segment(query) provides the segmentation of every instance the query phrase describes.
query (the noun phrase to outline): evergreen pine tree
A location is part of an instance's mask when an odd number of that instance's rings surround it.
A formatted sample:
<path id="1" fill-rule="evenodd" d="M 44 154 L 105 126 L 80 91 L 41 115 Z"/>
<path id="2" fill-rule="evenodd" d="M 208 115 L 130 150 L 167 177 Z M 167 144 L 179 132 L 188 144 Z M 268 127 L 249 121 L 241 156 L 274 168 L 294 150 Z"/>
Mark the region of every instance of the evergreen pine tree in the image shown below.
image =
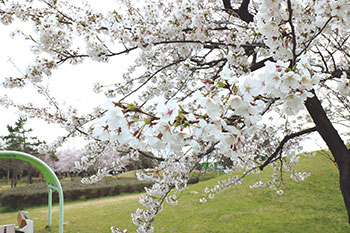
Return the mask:
<path id="1" fill-rule="evenodd" d="M 18 151 L 25 152 L 34 156 L 41 157 L 40 153 L 38 151 L 38 147 L 46 141 L 41 141 L 36 137 L 29 135 L 34 131 L 30 128 L 26 130 L 25 126 L 27 119 L 21 117 L 15 122 L 15 126 L 7 125 L 8 135 L 0 137 L 3 141 L 3 149 L 6 150 Z M 22 177 L 23 174 L 26 174 L 28 179 L 28 183 L 32 184 L 32 178 L 37 170 L 34 167 L 28 164 L 18 160 L 10 159 L 6 160 L 4 165 L 7 172 L 8 181 L 11 176 L 11 187 L 13 188 L 17 186 L 18 177 Z"/>

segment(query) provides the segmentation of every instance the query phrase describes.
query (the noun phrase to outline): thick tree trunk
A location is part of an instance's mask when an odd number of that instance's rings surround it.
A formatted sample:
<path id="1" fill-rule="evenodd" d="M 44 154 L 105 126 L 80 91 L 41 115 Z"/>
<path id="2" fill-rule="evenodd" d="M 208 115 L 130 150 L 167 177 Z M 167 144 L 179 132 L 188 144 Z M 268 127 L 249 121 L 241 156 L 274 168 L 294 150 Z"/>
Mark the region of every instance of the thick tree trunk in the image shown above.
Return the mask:
<path id="1" fill-rule="evenodd" d="M 316 126 L 317 131 L 326 143 L 334 158 L 338 166 L 340 178 L 340 186 L 341 190 L 344 200 L 348 215 L 348 221 L 350 225 L 350 153 L 345 144 L 329 119 L 326 114 L 320 102 L 315 93 L 314 97 L 306 99 L 305 105 L 313 120 Z"/>

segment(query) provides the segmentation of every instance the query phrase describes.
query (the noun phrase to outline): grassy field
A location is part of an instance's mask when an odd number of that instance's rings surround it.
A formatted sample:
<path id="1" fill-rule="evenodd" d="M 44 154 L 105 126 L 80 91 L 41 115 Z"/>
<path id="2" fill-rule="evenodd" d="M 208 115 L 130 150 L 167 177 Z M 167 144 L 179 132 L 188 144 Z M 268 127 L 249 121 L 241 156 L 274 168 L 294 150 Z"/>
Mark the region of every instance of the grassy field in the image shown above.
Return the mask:
<path id="1" fill-rule="evenodd" d="M 350 228 L 347 222 L 346 210 L 339 190 L 337 169 L 333 168 L 331 162 L 320 156 L 300 160 L 300 170 L 312 172 L 312 175 L 300 184 L 286 178 L 285 194 L 281 196 L 274 191 L 266 188 L 250 189 L 249 185 L 261 179 L 266 181 L 269 177 L 268 172 L 253 176 L 248 176 L 241 187 L 233 187 L 217 194 L 215 199 L 204 203 L 198 203 L 206 186 L 212 187 L 220 180 L 226 177 L 222 176 L 190 186 L 182 195 L 179 203 L 176 207 L 166 206 L 154 222 L 155 232 L 191 233 L 238 232 L 246 233 L 261 232 L 288 232 L 292 233 L 319 232 L 350 232 Z M 114 197 L 101 198 L 93 200 L 65 203 L 65 220 L 64 231 L 74 233 L 89 233 L 110 232 L 110 226 L 115 225 L 121 228 L 128 228 L 130 232 L 135 232 L 135 227 L 131 224 L 130 213 L 140 206 L 138 202 L 139 194 L 133 194 Z M 44 233 L 47 222 L 47 207 L 29 208 L 30 217 L 34 220 L 36 233 Z M 0 214 L 0 224 L 15 223 L 16 212 Z M 51 232 L 58 232 L 58 208 L 55 207 L 53 213 L 53 227 Z M 198 195 L 190 191 L 199 191 Z"/>

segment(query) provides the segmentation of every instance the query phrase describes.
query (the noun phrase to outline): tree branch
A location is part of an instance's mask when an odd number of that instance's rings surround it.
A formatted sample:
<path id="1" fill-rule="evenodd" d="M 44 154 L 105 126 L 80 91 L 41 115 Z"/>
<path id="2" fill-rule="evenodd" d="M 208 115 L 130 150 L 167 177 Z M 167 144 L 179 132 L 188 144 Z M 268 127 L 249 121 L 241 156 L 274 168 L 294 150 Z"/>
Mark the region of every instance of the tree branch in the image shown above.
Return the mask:
<path id="1" fill-rule="evenodd" d="M 327 26 L 329 22 L 333 19 L 333 15 L 332 17 L 330 17 L 319 31 L 309 40 L 305 46 L 305 48 L 298 54 L 296 55 L 298 56 L 305 52 L 311 44 L 313 41 L 314 40 L 320 35 Z"/>
<path id="2" fill-rule="evenodd" d="M 276 61 L 272 58 L 274 57 L 269 57 L 267 58 L 266 58 L 258 62 L 251 65 L 250 68 L 250 69 L 252 72 L 257 70 L 265 66 L 265 62 L 268 61 L 274 62 Z"/>
<path id="3" fill-rule="evenodd" d="M 314 132 L 317 130 L 316 127 L 311 128 L 307 129 L 294 133 L 293 133 L 284 137 L 282 141 L 281 141 L 279 145 L 271 156 L 260 166 L 259 167 L 260 170 L 262 170 L 275 158 L 276 158 L 278 154 L 282 151 L 283 147 L 289 140 L 294 138 L 297 137 L 301 136 L 308 133 Z"/>
<path id="4" fill-rule="evenodd" d="M 288 0 L 287 2 L 289 15 L 288 22 L 291 28 L 292 38 L 292 44 L 293 42 L 292 50 L 293 60 L 291 64 L 291 68 L 295 65 L 297 57 L 296 52 L 297 43 L 296 39 L 295 30 L 293 23 L 293 10 L 291 4 L 291 0 Z"/>
<path id="5" fill-rule="evenodd" d="M 254 18 L 254 16 L 253 15 L 249 13 L 248 8 L 250 0 L 243 0 L 239 8 L 240 9 L 233 9 L 231 5 L 231 1 L 229 0 L 223 0 L 224 7 L 226 12 L 227 12 L 230 14 L 238 15 L 238 17 L 242 20 L 247 23 L 253 22 Z"/>
<path id="6" fill-rule="evenodd" d="M 136 92 L 141 88 L 144 86 L 160 72 L 172 66 L 180 63 L 184 61 L 185 61 L 185 59 L 181 59 L 179 60 L 178 60 L 163 67 L 158 70 L 151 75 L 149 77 L 147 80 L 135 89 L 129 92 L 129 93 L 119 100 L 119 102 L 121 102 L 131 95 Z"/>
<path id="7" fill-rule="evenodd" d="M 160 162 L 165 161 L 165 159 L 163 158 L 156 157 L 145 152 L 138 149 L 137 151 L 142 155 L 145 157 L 152 159 L 154 159 Z"/>

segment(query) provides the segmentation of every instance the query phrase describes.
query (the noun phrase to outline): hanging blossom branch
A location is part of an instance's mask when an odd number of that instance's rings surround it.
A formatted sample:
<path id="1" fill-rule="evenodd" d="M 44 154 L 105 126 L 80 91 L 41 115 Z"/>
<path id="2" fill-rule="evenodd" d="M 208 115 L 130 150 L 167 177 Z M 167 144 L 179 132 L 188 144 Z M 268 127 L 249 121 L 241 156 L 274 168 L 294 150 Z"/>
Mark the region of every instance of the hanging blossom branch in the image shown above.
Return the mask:
<path id="1" fill-rule="evenodd" d="M 168 196 L 175 188 L 177 192 L 182 192 L 186 186 L 188 180 L 191 173 L 195 168 L 200 160 L 214 151 L 215 147 L 218 143 L 213 143 L 202 153 L 195 155 L 197 161 L 191 161 L 187 171 L 184 173 L 175 169 L 174 171 L 168 172 L 164 171 L 162 177 L 158 178 L 154 178 L 152 175 L 148 177 L 150 180 L 157 181 L 163 184 L 165 187 L 160 188 L 158 184 L 153 185 L 150 189 L 146 188 L 146 194 L 143 194 L 140 201 L 143 206 L 147 208 L 147 210 L 137 209 L 135 213 L 132 214 L 132 219 L 135 225 L 139 226 L 139 231 L 146 232 L 150 232 L 154 230 L 152 224 L 157 216 L 157 214 L 163 210 L 163 206 L 165 201 L 170 205 L 177 205 L 177 198 L 175 194 Z M 112 232 L 121 232 L 118 228 L 112 227 Z M 180 164 L 180 160 L 187 158 L 180 158 L 174 161 L 175 163 Z M 163 163 L 167 163 L 173 160 L 169 158 L 163 161 Z M 148 176 L 145 174 L 139 173 L 138 176 Z"/>
<path id="2" fill-rule="evenodd" d="M 270 164 L 273 159 L 277 157 L 280 152 L 282 151 L 283 147 L 289 140 L 303 135 L 306 134 L 317 131 L 317 128 L 315 127 L 307 129 L 294 133 L 293 133 L 284 137 L 282 141 L 281 141 L 279 145 L 276 149 L 274 153 L 269 157 L 268 158 L 263 164 L 259 166 L 259 169 L 262 170 L 269 164 Z"/>
<path id="3" fill-rule="evenodd" d="M 210 49 L 219 49 L 223 47 L 232 47 L 236 48 L 238 46 L 235 44 L 229 44 L 221 42 L 209 41 L 204 41 L 206 42 L 201 41 L 191 40 L 169 40 L 165 41 L 155 42 L 151 44 L 145 44 L 141 46 L 145 48 L 152 45 L 153 46 L 168 44 L 199 44 L 203 46 L 203 48 Z M 60 52 L 60 51 L 53 50 L 53 52 L 55 52 L 61 56 L 64 57 L 55 63 L 59 64 L 58 65 L 63 63 L 70 59 L 85 58 L 90 57 L 89 55 L 85 54 L 72 54 L 67 51 Z M 130 48 L 125 48 L 125 49 L 119 52 L 110 52 L 104 55 L 108 57 L 118 56 L 119 55 L 126 54 L 136 49 L 140 48 L 140 46 L 134 46 Z M 248 50 L 255 49 L 253 48 L 265 47 L 266 46 L 262 43 L 256 43 L 252 44 L 243 44 L 239 46 L 242 47 Z M 36 42 L 35 40 L 32 41 Z"/>
<path id="4" fill-rule="evenodd" d="M 328 18 L 328 19 L 321 29 L 319 29 L 317 33 L 311 38 L 309 40 L 305 45 L 304 49 L 298 54 L 296 55 L 298 56 L 302 54 L 306 51 L 307 51 L 307 50 L 315 39 L 320 35 L 322 35 L 322 33 L 326 28 L 334 17 L 332 16 Z"/>

